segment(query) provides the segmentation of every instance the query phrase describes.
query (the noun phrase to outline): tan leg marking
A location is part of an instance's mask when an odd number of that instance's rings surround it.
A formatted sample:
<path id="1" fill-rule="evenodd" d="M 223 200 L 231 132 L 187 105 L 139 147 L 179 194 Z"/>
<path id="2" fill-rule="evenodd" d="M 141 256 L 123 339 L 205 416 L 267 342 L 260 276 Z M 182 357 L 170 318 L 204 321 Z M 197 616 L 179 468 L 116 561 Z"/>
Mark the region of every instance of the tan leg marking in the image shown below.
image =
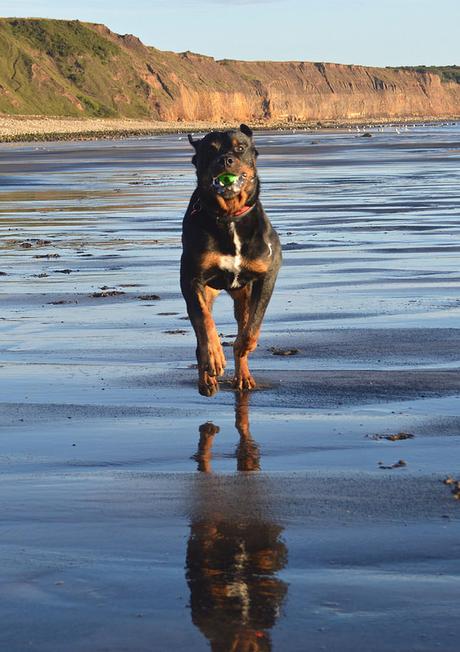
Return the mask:
<path id="1" fill-rule="evenodd" d="M 249 306 L 251 287 L 249 284 L 239 290 L 231 292 L 234 300 L 235 317 L 238 324 L 238 334 L 234 344 L 234 351 L 235 373 L 233 380 L 233 388 L 239 390 L 252 389 L 256 387 L 256 383 L 250 373 L 248 365 L 248 354 L 256 348 L 259 333 L 252 335 L 247 333 L 247 329 L 249 318 Z"/>
<path id="2" fill-rule="evenodd" d="M 203 322 L 205 337 L 199 338 L 198 345 L 200 349 L 199 382 L 199 389 L 200 393 L 206 396 L 213 396 L 218 390 L 218 384 L 217 377 L 222 376 L 226 365 L 226 361 L 214 321 L 211 312 L 214 301 L 219 291 L 207 286 L 204 289 L 204 296 L 199 292 L 198 299 L 203 315 Z"/>
<path id="3" fill-rule="evenodd" d="M 268 262 L 263 259 L 250 259 L 244 258 L 242 262 L 242 268 L 246 270 L 250 271 L 254 273 L 265 274 L 268 269 Z"/>

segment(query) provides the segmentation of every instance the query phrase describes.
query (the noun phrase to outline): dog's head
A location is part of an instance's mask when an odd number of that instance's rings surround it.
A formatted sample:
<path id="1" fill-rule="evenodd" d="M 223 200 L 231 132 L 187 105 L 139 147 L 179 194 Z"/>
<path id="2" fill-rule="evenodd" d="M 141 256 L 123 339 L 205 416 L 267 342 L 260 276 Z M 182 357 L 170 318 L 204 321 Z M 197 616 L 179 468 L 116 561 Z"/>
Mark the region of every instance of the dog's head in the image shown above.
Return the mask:
<path id="1" fill-rule="evenodd" d="M 190 134 L 188 139 L 196 151 L 191 161 L 196 167 L 200 196 L 208 203 L 215 203 L 222 213 L 230 213 L 236 209 L 249 203 L 253 203 L 257 197 L 259 189 L 259 184 L 257 176 L 256 161 L 258 153 L 253 142 L 253 132 L 248 126 L 241 124 L 240 128 L 223 132 L 216 131 L 208 134 L 199 140 L 194 140 Z"/>

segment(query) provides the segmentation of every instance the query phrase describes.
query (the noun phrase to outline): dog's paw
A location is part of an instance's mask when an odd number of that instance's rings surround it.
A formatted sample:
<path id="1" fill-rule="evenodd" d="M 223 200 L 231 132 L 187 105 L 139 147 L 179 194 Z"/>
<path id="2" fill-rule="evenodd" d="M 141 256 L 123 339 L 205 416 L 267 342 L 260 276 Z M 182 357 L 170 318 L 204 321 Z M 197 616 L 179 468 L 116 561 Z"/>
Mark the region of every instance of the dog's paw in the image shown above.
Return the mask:
<path id="1" fill-rule="evenodd" d="M 200 394 L 204 396 L 209 397 L 214 396 L 218 392 L 219 388 L 218 381 L 216 376 L 212 376 L 205 371 L 200 376 L 198 384 L 198 389 Z"/>
<path id="2" fill-rule="evenodd" d="M 251 374 L 248 372 L 246 373 L 239 373 L 235 375 L 232 381 L 232 388 L 238 391 L 249 390 L 256 388 L 256 383 Z"/>

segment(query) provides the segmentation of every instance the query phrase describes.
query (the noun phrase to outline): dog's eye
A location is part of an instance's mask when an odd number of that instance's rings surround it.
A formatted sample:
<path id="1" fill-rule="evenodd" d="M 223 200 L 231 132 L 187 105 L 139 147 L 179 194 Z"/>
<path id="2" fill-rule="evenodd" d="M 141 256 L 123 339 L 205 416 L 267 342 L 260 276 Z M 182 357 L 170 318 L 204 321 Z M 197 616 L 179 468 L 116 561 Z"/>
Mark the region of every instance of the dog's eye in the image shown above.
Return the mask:
<path id="1" fill-rule="evenodd" d="M 235 152 L 240 153 L 244 152 L 244 148 L 245 149 L 242 145 L 239 145 L 234 148 L 234 150 Z"/>

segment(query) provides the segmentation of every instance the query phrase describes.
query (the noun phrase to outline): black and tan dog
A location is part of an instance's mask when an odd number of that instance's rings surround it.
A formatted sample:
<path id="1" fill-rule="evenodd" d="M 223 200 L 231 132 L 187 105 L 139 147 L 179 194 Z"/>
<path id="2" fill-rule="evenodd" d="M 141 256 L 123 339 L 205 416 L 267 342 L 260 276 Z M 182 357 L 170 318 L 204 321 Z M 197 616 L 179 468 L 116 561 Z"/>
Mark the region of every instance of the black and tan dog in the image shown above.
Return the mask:
<path id="1" fill-rule="evenodd" d="M 198 182 L 183 221 L 183 253 L 181 261 L 181 289 L 187 305 L 187 311 L 197 337 L 197 358 L 199 370 L 199 392 L 206 396 L 212 396 L 218 389 L 218 377 L 223 374 L 226 363 L 224 354 L 212 315 L 213 301 L 221 290 L 226 290 L 234 299 L 234 312 L 238 325 L 238 333 L 234 345 L 235 372 L 233 385 L 236 390 L 252 389 L 256 385 L 249 371 L 247 357 L 256 347 L 263 318 L 272 293 L 281 261 L 281 249 L 278 237 L 266 215 L 259 200 L 260 185 L 256 168 L 257 151 L 253 142 L 251 129 L 242 123 L 239 130 L 209 133 L 200 140 L 188 139 L 196 150 L 191 162 L 196 166 Z"/>

